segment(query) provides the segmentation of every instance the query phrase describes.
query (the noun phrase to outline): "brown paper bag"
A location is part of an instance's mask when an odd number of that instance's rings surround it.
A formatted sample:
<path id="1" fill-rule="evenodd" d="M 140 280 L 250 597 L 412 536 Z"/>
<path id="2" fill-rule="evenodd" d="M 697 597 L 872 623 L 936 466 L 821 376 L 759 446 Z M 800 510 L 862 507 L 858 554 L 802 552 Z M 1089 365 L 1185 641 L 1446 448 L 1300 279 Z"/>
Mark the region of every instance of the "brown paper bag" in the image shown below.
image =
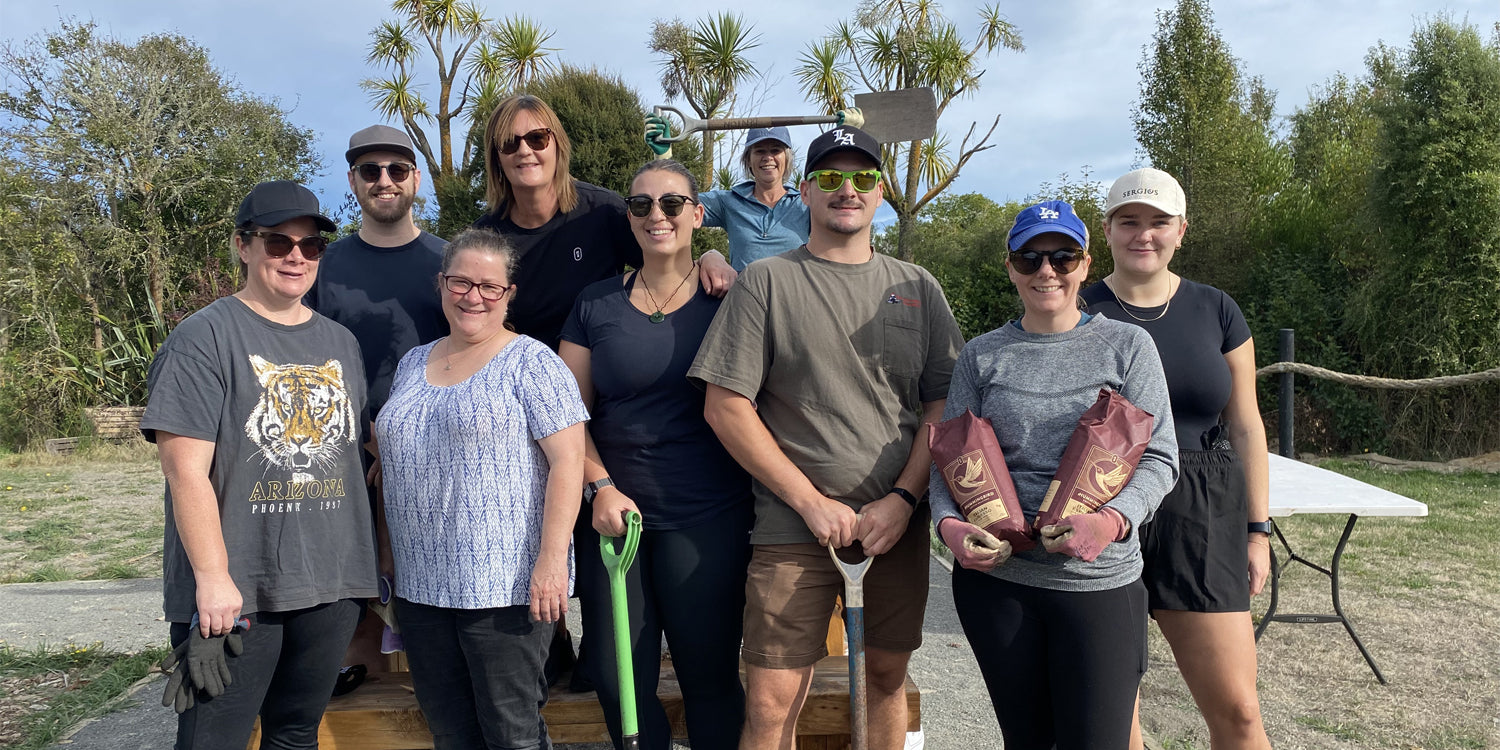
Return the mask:
<path id="1" fill-rule="evenodd" d="M 1039 529 L 1069 516 L 1097 510 L 1116 496 L 1126 486 L 1149 442 L 1154 424 L 1154 416 L 1136 406 L 1121 395 L 1109 389 L 1101 389 L 1097 400 L 1079 419 L 1035 520 L 1035 527 Z"/>
<path id="2" fill-rule="evenodd" d="M 1009 541 L 1015 553 L 1035 547 L 1021 510 L 1017 494 L 991 423 L 967 411 L 962 415 L 938 424 L 929 424 L 928 442 L 931 454 L 955 502 L 969 522 L 986 530 L 1001 540 Z"/>

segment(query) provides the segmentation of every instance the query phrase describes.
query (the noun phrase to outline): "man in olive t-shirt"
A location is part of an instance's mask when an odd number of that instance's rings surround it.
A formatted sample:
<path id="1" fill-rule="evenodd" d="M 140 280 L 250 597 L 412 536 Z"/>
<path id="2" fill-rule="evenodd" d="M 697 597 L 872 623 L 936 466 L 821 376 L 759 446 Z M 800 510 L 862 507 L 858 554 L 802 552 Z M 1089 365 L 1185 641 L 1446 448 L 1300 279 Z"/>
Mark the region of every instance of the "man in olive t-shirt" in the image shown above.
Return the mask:
<path id="1" fill-rule="evenodd" d="M 870 239 L 873 216 L 882 200 L 878 143 L 863 131 L 841 126 L 811 143 L 801 193 L 813 220 L 806 246 L 749 265 L 727 296 L 688 375 L 706 385 L 706 417 L 730 453 L 753 475 L 756 507 L 742 655 L 747 665 L 747 717 L 740 747 L 789 746 L 813 664 L 825 655 L 826 626 L 843 583 L 825 548 L 858 546 L 876 559 L 865 579 L 870 747 L 902 748 L 907 720 L 904 685 L 909 654 L 919 646 L 927 589 L 925 513 L 913 513 L 926 484 L 930 462 L 923 423 L 940 420 L 955 359 L 963 341 L 939 285 L 924 269 L 873 252 Z"/>

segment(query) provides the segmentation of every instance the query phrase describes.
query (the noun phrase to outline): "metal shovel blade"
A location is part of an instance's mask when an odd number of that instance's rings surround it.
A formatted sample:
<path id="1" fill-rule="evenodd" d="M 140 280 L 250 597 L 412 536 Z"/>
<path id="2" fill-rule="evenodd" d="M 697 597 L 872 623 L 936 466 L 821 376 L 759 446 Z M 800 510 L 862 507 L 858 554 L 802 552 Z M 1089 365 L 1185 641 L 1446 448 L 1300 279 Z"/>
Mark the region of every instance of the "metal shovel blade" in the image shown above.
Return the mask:
<path id="1" fill-rule="evenodd" d="M 936 132 L 937 115 L 935 97 L 931 88 L 924 87 L 891 91 L 856 94 L 855 104 L 864 116 L 864 124 L 861 128 L 882 144 L 930 139 Z"/>

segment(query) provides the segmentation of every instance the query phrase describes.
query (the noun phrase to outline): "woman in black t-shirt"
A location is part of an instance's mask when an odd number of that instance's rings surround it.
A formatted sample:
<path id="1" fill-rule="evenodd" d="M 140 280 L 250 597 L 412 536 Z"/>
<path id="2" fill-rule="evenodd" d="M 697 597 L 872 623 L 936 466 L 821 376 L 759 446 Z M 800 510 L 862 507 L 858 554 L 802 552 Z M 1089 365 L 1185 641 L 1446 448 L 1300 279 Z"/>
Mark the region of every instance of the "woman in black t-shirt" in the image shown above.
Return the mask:
<path id="1" fill-rule="evenodd" d="M 587 285 L 619 274 L 626 266 L 639 267 L 642 253 L 632 236 L 621 198 L 612 191 L 574 179 L 569 171 L 573 147 L 556 113 L 541 99 L 526 94 L 503 99 L 489 118 L 485 132 L 488 211 L 473 226 L 494 230 L 510 240 L 519 254 L 510 320 L 517 332 L 536 338 L 556 350 L 559 330 L 580 291 Z M 699 270 L 702 284 L 713 294 L 722 298 L 737 275 L 717 250 L 703 255 Z"/>
<path id="2" fill-rule="evenodd" d="M 641 269 L 585 287 L 561 332 L 560 354 L 575 376 L 591 417 L 585 475 L 593 529 L 577 533 L 578 588 L 583 601 L 585 667 L 593 681 L 616 747 L 621 746 L 619 688 L 614 676 L 615 652 L 608 607 L 593 605 L 609 599 L 607 576 L 599 557 L 598 535 L 618 536 L 624 533 L 623 511 L 640 511 L 644 528 L 634 564 L 626 576 L 642 747 L 663 750 L 671 746 L 671 728 L 657 695 L 661 634 L 666 635 L 684 697 L 689 738 L 695 747 L 735 747 L 744 717 L 744 693 L 737 673 L 752 511 L 749 477 L 725 450 L 703 416 L 705 395 L 685 377 L 720 303 L 703 289 L 691 250 L 692 234 L 705 215 L 691 173 L 674 160 L 648 162 L 635 176 L 627 202 L 632 231 L 643 252 Z"/>
<path id="3" fill-rule="evenodd" d="M 1176 180 L 1166 172 L 1146 167 L 1121 177 L 1110 188 L 1103 225 L 1115 265 L 1112 273 L 1082 293 L 1089 311 L 1145 328 L 1156 343 L 1165 370 L 1180 451 L 1180 478 L 1151 521 L 1141 528 L 1144 573 L 1153 617 L 1172 648 L 1181 672 L 1209 726 L 1212 748 L 1269 748 L 1256 694 L 1256 659 L 1248 599 L 1261 591 L 1270 570 L 1268 464 L 1265 431 L 1256 400 L 1254 350 L 1248 327 L 1235 301 L 1218 289 L 1183 279 L 1170 271 L 1167 264 L 1180 247 L 1187 228 L 1185 195 Z M 1138 714 L 1130 746 L 1142 748 Z"/>

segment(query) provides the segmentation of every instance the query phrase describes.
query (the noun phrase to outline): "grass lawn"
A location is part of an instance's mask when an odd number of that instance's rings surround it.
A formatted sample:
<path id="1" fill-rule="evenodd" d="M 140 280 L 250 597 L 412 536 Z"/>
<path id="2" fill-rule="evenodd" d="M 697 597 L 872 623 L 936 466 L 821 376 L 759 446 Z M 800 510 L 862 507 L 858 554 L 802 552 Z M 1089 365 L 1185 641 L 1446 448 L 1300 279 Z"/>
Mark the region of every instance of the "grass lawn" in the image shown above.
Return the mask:
<path id="1" fill-rule="evenodd" d="M 49 747 L 66 731 L 83 719 L 101 714 L 134 683 L 146 675 L 166 654 L 165 650 L 155 649 L 136 654 L 125 654 L 92 647 L 74 647 L 31 651 L 0 647 L 0 729 L 0 746 L 27 750 Z"/>

